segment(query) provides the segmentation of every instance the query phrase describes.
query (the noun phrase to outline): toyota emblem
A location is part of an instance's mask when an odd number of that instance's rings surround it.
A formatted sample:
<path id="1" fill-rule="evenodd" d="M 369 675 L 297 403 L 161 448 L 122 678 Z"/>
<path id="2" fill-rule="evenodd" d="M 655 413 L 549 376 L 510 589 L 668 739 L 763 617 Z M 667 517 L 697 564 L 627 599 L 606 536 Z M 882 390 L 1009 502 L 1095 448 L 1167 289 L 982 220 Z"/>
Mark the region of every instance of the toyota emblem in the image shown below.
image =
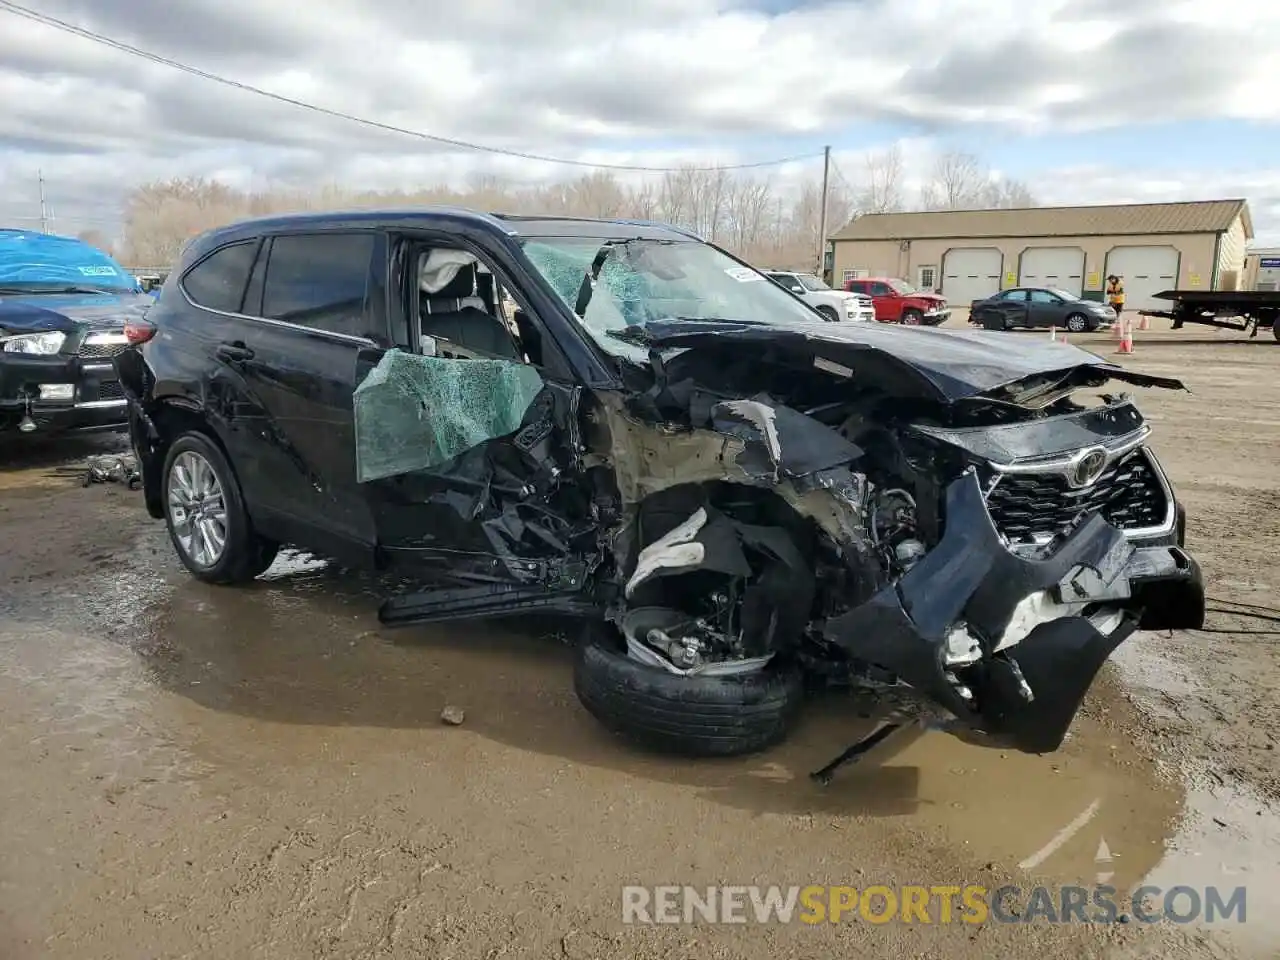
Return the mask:
<path id="1" fill-rule="evenodd" d="M 1108 460 L 1107 453 L 1103 448 L 1095 448 L 1084 452 L 1076 461 L 1070 470 L 1069 479 L 1074 487 L 1086 487 L 1095 482 L 1105 469 Z"/>

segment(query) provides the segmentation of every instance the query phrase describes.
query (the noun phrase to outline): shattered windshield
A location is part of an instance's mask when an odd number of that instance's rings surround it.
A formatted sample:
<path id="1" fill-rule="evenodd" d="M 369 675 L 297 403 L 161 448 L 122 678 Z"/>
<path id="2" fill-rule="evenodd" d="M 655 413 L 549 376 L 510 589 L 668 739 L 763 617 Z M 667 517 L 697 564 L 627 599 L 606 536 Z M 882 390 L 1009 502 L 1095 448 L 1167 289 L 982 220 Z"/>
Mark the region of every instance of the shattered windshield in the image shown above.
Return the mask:
<path id="1" fill-rule="evenodd" d="M 522 244 L 527 257 L 605 350 L 616 355 L 636 356 L 638 350 L 618 338 L 622 330 L 634 335 L 652 321 L 678 319 L 727 319 L 764 323 L 816 321 L 813 313 L 762 274 L 734 260 L 710 245 L 692 241 L 566 237 L 562 238 L 530 238 Z"/>

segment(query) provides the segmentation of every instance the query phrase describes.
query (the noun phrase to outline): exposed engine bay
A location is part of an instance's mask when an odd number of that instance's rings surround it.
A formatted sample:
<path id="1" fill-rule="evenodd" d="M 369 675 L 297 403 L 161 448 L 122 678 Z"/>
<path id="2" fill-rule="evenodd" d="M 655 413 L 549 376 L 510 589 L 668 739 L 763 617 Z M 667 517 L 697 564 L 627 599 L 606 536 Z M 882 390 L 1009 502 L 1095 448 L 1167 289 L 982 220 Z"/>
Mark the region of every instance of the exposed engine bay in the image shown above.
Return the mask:
<path id="1" fill-rule="evenodd" d="M 878 385 L 855 389 L 835 363 L 779 351 L 766 358 L 715 344 L 665 360 L 655 351 L 650 386 L 626 398 L 604 396 L 589 417 L 587 466 L 608 466 L 614 475 L 625 521 L 610 538 L 618 590 L 608 610 L 634 660 L 677 674 L 727 676 L 766 668 L 772 658 L 798 659 L 829 679 L 861 686 L 911 688 L 918 708 L 1005 737 L 1024 750 L 1056 750 L 1101 661 L 1135 628 L 1200 625 L 1204 603 L 1194 563 L 1180 550 L 1179 511 L 1159 465 L 1142 444 L 1150 430 L 1128 397 L 1103 395 L 1098 406 L 1085 406 L 1074 397 L 1110 378 L 1095 369 L 1031 378 L 945 403 L 933 398 L 894 396 Z M 746 382 L 761 389 L 744 399 L 733 390 Z"/>

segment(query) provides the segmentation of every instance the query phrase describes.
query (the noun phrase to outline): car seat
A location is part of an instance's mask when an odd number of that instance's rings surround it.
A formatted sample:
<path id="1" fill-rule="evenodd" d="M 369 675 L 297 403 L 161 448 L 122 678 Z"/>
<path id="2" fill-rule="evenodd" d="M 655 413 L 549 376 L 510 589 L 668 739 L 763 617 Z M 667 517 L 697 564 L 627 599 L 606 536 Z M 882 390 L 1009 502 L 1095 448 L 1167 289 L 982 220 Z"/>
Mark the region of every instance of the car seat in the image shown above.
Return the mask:
<path id="1" fill-rule="evenodd" d="M 491 285 L 481 286 L 475 262 L 458 266 L 456 274 L 440 288 L 429 292 L 425 290 L 421 294 L 420 327 L 422 335 L 444 340 L 457 347 L 478 352 L 487 356 L 518 361 L 522 359 L 508 329 L 495 314 Z"/>

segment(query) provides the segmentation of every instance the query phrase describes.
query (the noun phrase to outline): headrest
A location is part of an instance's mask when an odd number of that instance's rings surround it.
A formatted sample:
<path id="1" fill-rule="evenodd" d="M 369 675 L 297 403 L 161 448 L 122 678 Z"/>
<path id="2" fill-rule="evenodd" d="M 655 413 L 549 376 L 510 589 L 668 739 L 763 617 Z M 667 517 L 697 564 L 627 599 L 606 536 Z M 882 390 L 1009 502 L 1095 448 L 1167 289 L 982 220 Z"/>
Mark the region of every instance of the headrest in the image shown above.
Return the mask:
<path id="1" fill-rule="evenodd" d="M 432 250 L 419 266 L 419 288 L 431 297 L 458 297 L 471 295 L 475 289 L 475 270 L 478 259 L 464 250 L 440 248 Z"/>

